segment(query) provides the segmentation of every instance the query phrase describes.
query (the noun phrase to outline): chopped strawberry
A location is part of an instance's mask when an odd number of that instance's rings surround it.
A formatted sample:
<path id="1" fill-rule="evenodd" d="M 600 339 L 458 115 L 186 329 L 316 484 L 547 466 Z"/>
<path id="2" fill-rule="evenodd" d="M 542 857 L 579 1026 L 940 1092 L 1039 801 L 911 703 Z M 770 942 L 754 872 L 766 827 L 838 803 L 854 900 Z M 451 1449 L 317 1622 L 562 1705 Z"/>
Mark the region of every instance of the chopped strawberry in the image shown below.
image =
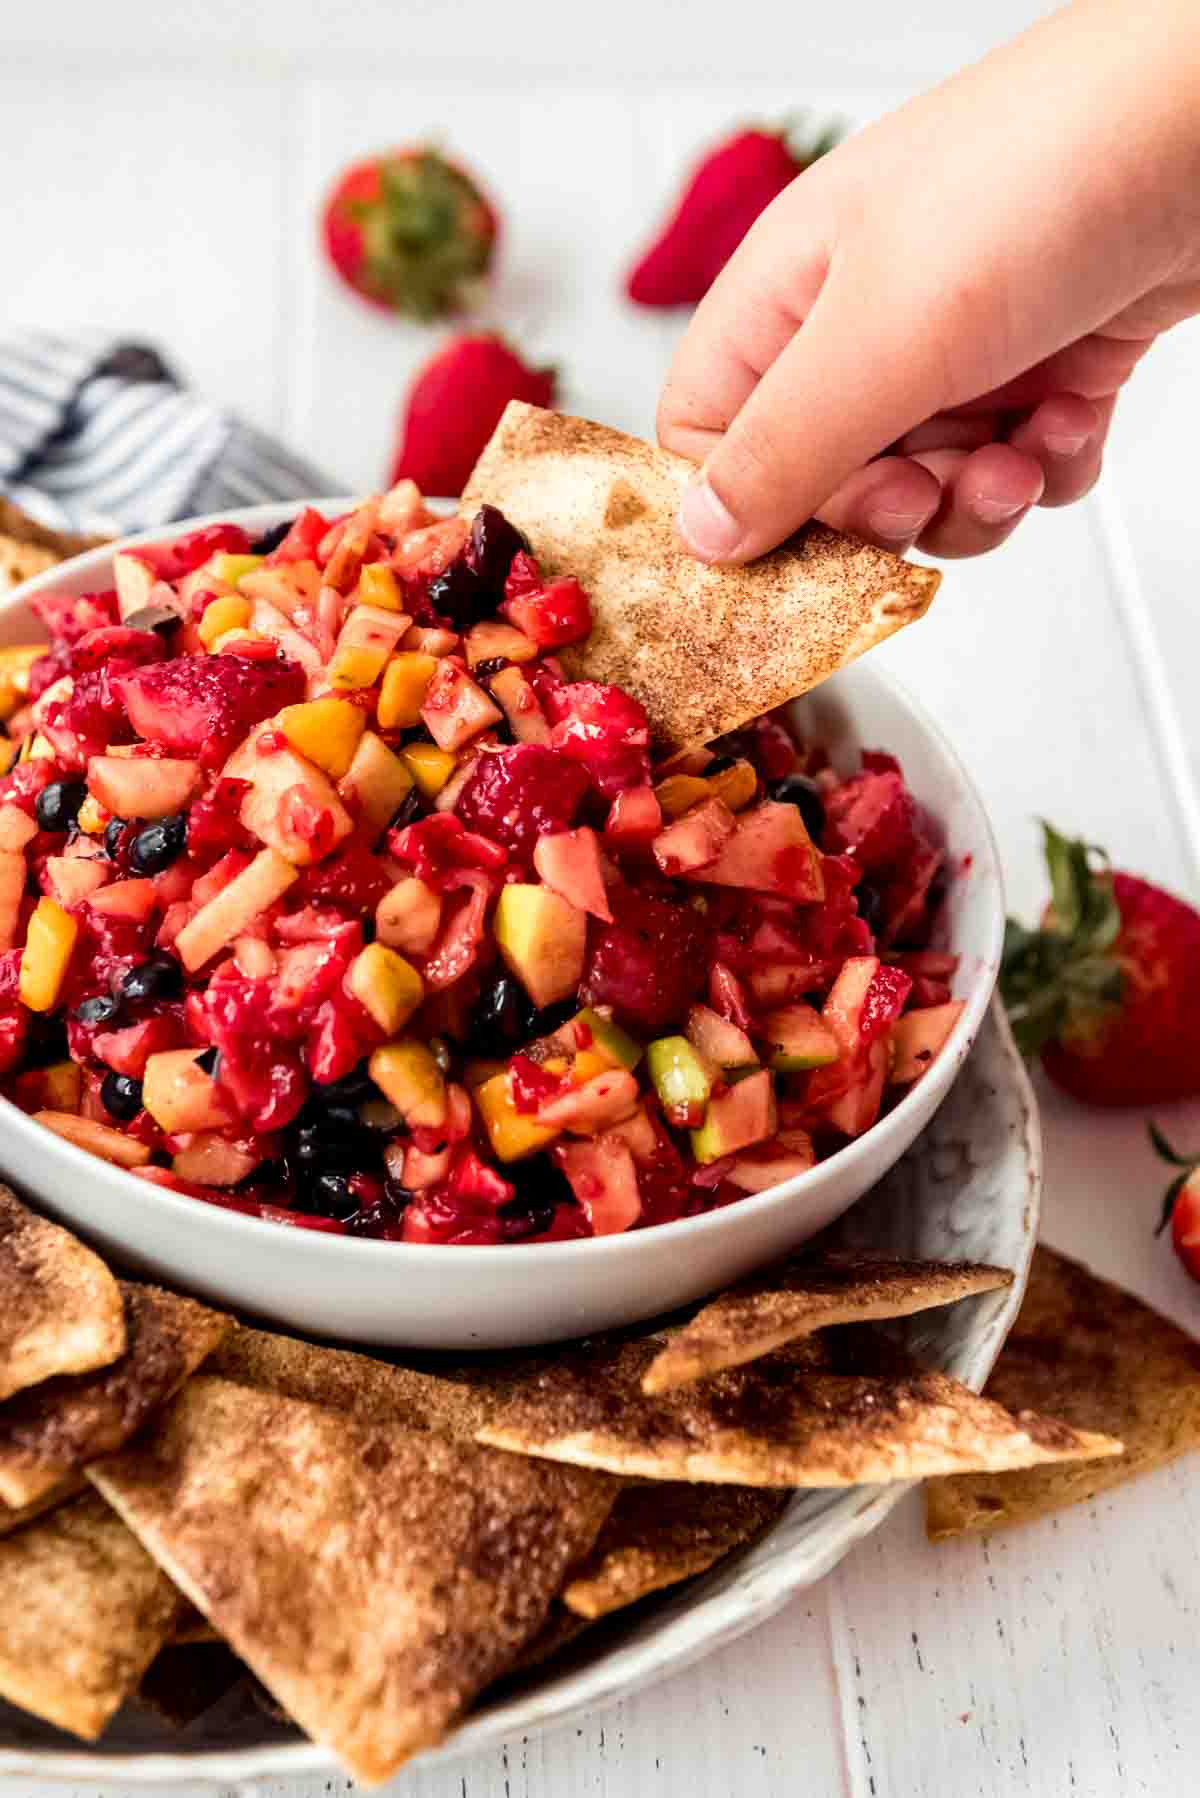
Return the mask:
<path id="1" fill-rule="evenodd" d="M 468 827 L 486 834 L 519 856 L 530 857 L 540 836 L 570 830 L 588 787 L 588 778 L 577 762 L 558 749 L 534 744 L 520 744 L 480 757 L 458 800 L 457 813 Z"/>
<path id="2" fill-rule="evenodd" d="M 523 580 L 519 579 L 516 591 L 509 592 L 510 581 L 506 586 L 506 596 L 500 612 L 513 624 L 542 648 L 560 647 L 587 638 L 592 628 L 592 617 L 587 595 L 576 579 L 563 577 L 531 590 L 523 590 Z"/>
<path id="3" fill-rule="evenodd" d="M 583 681 L 566 684 L 558 692 L 539 696 L 552 726 L 551 745 L 584 766 L 599 795 L 610 800 L 626 788 L 648 784 L 650 777 L 649 748 L 650 736 L 648 720 L 640 703 L 616 687 L 606 683 Z"/>
<path id="4" fill-rule="evenodd" d="M 305 677 L 299 665 L 272 654 L 269 660 L 252 660 L 239 655 L 188 656 L 153 664 L 121 676 L 113 683 L 135 729 L 142 736 L 177 753 L 196 756 L 207 768 L 219 764 L 255 724 L 304 697 Z"/>
<path id="5" fill-rule="evenodd" d="M 707 983 L 706 930 L 702 918 L 688 906 L 670 903 L 621 884 L 608 889 L 614 923 L 593 922 L 589 930 L 587 959 L 580 989 L 581 1000 L 590 1005 L 610 1004 L 619 1020 L 634 1030 L 653 1035 L 666 1028 L 671 1020 L 682 1016 Z"/>

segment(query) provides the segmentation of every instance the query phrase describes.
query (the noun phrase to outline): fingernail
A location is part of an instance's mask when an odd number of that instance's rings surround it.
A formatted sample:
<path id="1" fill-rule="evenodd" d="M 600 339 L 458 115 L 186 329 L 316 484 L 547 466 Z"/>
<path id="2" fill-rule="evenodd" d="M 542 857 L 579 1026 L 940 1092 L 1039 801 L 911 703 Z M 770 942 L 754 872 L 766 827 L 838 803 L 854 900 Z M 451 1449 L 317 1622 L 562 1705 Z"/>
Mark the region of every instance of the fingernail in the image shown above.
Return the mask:
<path id="1" fill-rule="evenodd" d="M 682 497 L 678 518 L 679 531 L 689 549 L 703 561 L 720 562 L 728 559 L 735 553 L 745 534 L 742 528 L 713 490 L 705 478 L 699 477 L 688 486 Z"/>
<path id="2" fill-rule="evenodd" d="M 1028 509 L 1029 502 L 1023 501 L 1012 502 L 978 496 L 969 501 L 970 509 L 980 521 L 990 524 L 1001 524 L 1009 521 Z"/>
<path id="3" fill-rule="evenodd" d="M 867 510 L 867 523 L 873 535 L 897 541 L 910 541 L 916 538 L 929 522 L 936 507 L 913 513 L 878 507 L 874 507 Z"/>
<path id="4" fill-rule="evenodd" d="M 1043 439 L 1045 447 L 1053 454 L 1064 457 L 1076 456 L 1087 444 L 1092 436 L 1091 431 L 1081 433 L 1069 434 L 1047 434 Z"/>

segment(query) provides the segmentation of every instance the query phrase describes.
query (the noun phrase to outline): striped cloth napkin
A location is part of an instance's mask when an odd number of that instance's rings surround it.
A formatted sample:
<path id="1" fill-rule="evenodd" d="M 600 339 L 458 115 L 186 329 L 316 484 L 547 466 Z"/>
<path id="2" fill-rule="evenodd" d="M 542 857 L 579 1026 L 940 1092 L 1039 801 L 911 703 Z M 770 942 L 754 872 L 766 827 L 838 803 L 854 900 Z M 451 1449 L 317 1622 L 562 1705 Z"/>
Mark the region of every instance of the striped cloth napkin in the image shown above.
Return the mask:
<path id="1" fill-rule="evenodd" d="M 178 519 L 251 505 L 340 491 L 338 484 L 229 411 L 183 388 L 155 350 L 98 333 L 57 334 L 32 331 L 0 338 L 0 493 L 51 530 L 110 536 L 146 529 Z"/>

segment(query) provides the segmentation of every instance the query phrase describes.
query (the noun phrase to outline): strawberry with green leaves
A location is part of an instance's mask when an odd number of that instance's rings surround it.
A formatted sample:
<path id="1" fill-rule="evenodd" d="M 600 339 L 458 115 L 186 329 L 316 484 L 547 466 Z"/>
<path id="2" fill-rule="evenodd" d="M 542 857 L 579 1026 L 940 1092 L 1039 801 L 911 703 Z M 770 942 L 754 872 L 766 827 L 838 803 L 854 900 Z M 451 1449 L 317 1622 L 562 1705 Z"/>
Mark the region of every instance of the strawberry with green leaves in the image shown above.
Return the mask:
<path id="1" fill-rule="evenodd" d="M 1200 1156 L 1179 1156 L 1158 1128 L 1151 1123 L 1149 1132 L 1155 1148 L 1161 1158 L 1181 1171 L 1173 1178 L 1164 1196 L 1162 1214 L 1157 1233 L 1161 1233 L 1170 1223 L 1175 1252 L 1192 1278 L 1200 1282 Z"/>
<path id="2" fill-rule="evenodd" d="M 471 176 L 430 147 L 417 146 L 373 157 L 350 167 L 340 177 L 325 203 L 321 231 L 327 256 L 337 273 L 360 297 L 380 308 L 426 320 L 463 310 L 474 302 L 492 262 L 498 228 L 497 215 Z"/>
<path id="3" fill-rule="evenodd" d="M 1200 912 L 1139 876 L 1111 870 L 1104 853 L 1043 823 L 1044 845 L 1053 898 L 1039 928 L 1031 930 L 1009 919 L 999 985 L 1017 1041 L 1026 1056 L 1039 1055 L 1050 1079 L 1077 1098 L 1099 1106 L 1148 1105 L 1200 1094 Z"/>

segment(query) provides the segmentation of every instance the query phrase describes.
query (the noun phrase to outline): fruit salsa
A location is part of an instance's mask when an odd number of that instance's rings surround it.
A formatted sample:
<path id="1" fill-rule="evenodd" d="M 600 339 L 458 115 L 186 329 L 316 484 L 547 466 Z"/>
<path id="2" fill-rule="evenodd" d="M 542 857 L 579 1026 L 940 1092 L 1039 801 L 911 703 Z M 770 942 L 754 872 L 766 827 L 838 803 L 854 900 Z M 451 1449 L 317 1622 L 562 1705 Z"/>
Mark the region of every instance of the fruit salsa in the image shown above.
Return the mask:
<path id="1" fill-rule="evenodd" d="M 928 946 L 943 861 L 891 756 L 872 753 L 845 779 L 778 714 L 655 766 L 643 707 L 617 686 L 566 678 L 554 651 L 589 634 L 589 598 L 572 577 L 545 577 L 525 540 L 494 507 L 445 519 L 404 482 L 333 521 L 311 509 L 256 540 L 232 523 L 114 555 L 112 590 L 34 599 L 52 643 L 0 651 L 7 772 L 0 781 L 0 1067 L 4 1094 L 54 1132 L 155 1184 L 248 1214 L 323 1231 L 409 1243 L 505 1244 L 602 1235 L 694 1215 L 780 1183 L 859 1135 L 940 1050 L 962 1007 L 950 997 L 955 958 Z"/>

